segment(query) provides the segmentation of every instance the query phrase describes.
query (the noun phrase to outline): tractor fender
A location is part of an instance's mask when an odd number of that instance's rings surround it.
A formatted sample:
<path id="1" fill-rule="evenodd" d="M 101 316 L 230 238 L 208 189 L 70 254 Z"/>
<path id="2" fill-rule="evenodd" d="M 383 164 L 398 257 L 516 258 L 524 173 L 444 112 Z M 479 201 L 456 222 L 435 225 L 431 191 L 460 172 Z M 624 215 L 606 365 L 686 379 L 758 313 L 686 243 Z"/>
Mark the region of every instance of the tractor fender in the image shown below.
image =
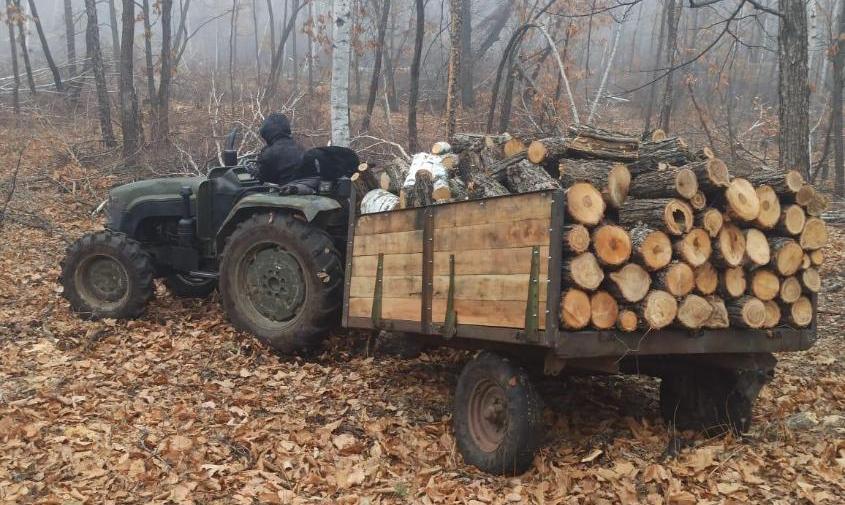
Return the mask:
<path id="1" fill-rule="evenodd" d="M 336 200 L 324 196 L 312 195 L 284 195 L 260 193 L 249 195 L 239 200 L 229 213 L 222 224 L 217 235 L 217 250 L 221 252 L 225 240 L 238 224 L 256 212 L 268 210 L 286 210 L 301 215 L 308 222 L 313 221 L 319 214 L 340 209 L 342 205 Z"/>

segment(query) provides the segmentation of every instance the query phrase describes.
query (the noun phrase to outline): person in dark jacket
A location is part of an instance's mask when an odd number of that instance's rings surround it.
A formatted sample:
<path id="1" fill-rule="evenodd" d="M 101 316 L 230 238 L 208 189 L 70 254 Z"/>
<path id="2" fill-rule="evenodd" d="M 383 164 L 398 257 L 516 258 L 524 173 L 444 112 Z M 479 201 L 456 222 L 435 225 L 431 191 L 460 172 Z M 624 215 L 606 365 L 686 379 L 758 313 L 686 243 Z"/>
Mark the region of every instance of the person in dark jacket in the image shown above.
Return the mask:
<path id="1" fill-rule="evenodd" d="M 265 119 L 260 128 L 260 134 L 267 144 L 259 154 L 258 159 L 260 178 L 264 181 L 284 185 L 299 178 L 298 170 L 302 162 L 304 150 L 292 139 L 290 122 L 286 115 L 279 113 L 272 113 Z"/>

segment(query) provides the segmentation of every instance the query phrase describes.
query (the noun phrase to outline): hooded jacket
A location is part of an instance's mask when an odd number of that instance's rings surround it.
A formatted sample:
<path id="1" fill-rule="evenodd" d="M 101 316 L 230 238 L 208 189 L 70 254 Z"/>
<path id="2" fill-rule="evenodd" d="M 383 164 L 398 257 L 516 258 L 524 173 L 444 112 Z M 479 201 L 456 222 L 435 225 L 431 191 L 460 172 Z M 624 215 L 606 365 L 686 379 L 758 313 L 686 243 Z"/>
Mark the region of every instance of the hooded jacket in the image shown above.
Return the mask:
<path id="1" fill-rule="evenodd" d="M 271 113 L 264 121 L 259 131 L 261 136 L 267 144 L 259 154 L 258 159 L 260 176 L 263 181 L 283 185 L 297 178 L 297 171 L 302 162 L 303 150 L 292 138 L 290 123 L 287 117 L 280 113 Z"/>

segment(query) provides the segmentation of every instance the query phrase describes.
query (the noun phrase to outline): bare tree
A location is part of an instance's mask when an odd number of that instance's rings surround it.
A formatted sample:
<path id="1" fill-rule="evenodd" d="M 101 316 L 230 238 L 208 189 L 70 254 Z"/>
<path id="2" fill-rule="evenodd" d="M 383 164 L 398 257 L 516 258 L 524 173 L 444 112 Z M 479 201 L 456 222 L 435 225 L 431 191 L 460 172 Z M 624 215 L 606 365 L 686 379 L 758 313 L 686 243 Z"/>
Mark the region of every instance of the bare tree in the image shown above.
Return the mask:
<path id="1" fill-rule="evenodd" d="M 778 42 L 779 48 L 778 56 L 779 62 L 779 163 L 782 170 L 794 169 L 809 177 L 809 89 L 807 59 L 808 55 L 807 36 L 807 14 L 804 0 L 779 0 L 780 21 Z"/>
<path id="2" fill-rule="evenodd" d="M 99 38 L 99 26 L 97 17 L 96 0 L 85 0 L 85 7 L 87 18 L 86 41 L 87 50 L 90 55 L 92 68 L 94 73 L 99 113 L 99 118 L 103 140 L 106 147 L 111 148 L 116 146 L 115 136 L 112 128 L 109 99 Z"/>
<path id="3" fill-rule="evenodd" d="M 135 0 L 123 0 L 122 19 L 122 36 L 121 40 L 119 93 L 120 99 L 121 125 L 123 136 L 123 154 L 126 159 L 134 157 L 140 147 L 142 135 L 137 96 L 134 85 L 134 51 Z"/>
<path id="4" fill-rule="evenodd" d="M 169 111 L 172 76 L 172 40 L 171 23 L 173 0 L 160 0 L 162 34 L 160 64 L 160 78 L 158 92 L 157 113 L 154 122 L 154 136 L 157 142 L 164 142 L 169 134 Z"/>
<path id="5" fill-rule="evenodd" d="M 153 60 L 152 41 L 152 35 L 149 0 L 142 0 L 142 11 L 144 31 L 144 46 L 145 52 L 146 74 L 147 93 L 153 118 L 157 122 L 157 104 L 158 104 L 155 80 L 155 69 Z"/>
<path id="6" fill-rule="evenodd" d="M 845 147 L 843 147 L 843 86 L 845 86 L 845 1 L 840 1 L 837 23 L 833 31 L 833 41 L 832 54 L 833 64 L 831 90 L 831 123 L 834 151 L 835 193 L 840 196 L 845 195 Z"/>
<path id="7" fill-rule="evenodd" d="M 349 122 L 349 77 L 350 55 L 351 8 L 350 0 L 333 0 L 333 25 L 331 96 L 331 137 L 332 145 L 341 146 L 348 146 L 350 141 Z"/>
<path id="8" fill-rule="evenodd" d="M 470 107 L 474 106 L 475 97 L 474 92 L 472 47 L 472 7 L 471 0 L 461 0 L 461 52 L 462 58 L 460 69 L 461 104 L 465 107 Z"/>
<path id="9" fill-rule="evenodd" d="M 76 64 L 75 27 L 73 13 L 72 0 L 63 0 L 64 8 L 65 35 L 66 43 L 66 55 L 68 63 L 69 75 L 74 77 L 76 74 Z"/>
<path id="10" fill-rule="evenodd" d="M 19 0 L 14 0 L 16 22 L 18 29 L 18 38 L 21 49 L 22 57 L 28 84 L 31 94 L 36 94 L 36 85 L 34 79 L 32 68 L 30 60 L 26 34 L 24 23 L 25 16 Z"/>
<path id="11" fill-rule="evenodd" d="M 55 85 L 57 91 L 62 92 L 64 88 L 59 70 L 54 61 L 37 10 L 36 5 L 34 0 L 29 0 L 29 5 L 37 31 L 45 58 L 52 73 Z"/>
<path id="12" fill-rule="evenodd" d="M 232 0 L 232 5 L 230 22 L 229 43 L 229 62 L 228 67 L 230 98 L 230 105 L 233 111 L 235 104 L 234 81 L 234 68 L 237 49 L 237 28 L 238 0 Z"/>
<path id="13" fill-rule="evenodd" d="M 253 0 L 252 8 L 253 28 L 255 50 L 256 70 L 256 74 L 259 81 L 261 80 L 261 63 L 260 52 L 259 31 L 258 16 L 257 12 L 258 8 L 258 0 Z"/>
<path id="14" fill-rule="evenodd" d="M 381 10 L 379 22 L 376 49 L 372 76 L 369 91 L 365 114 L 362 121 L 361 130 L 366 131 L 369 129 L 370 123 L 376 100 L 381 76 L 381 71 L 384 49 L 384 45 L 389 17 L 390 5 L 390 0 L 382 0 Z"/>
<path id="15" fill-rule="evenodd" d="M 17 51 L 14 34 L 14 27 L 12 13 L 13 11 L 12 0 L 6 0 L 6 22 L 8 26 L 10 54 L 12 63 L 13 77 L 13 108 L 16 116 L 20 114 L 20 100 L 19 96 L 20 80 L 17 56 Z"/>
<path id="16" fill-rule="evenodd" d="M 119 62 L 120 54 L 122 50 L 120 43 L 119 30 L 118 28 L 117 13 L 115 5 L 115 0 L 108 0 L 109 23 L 111 31 L 112 43 L 112 53 L 115 64 L 115 68 L 120 68 Z"/>
<path id="17" fill-rule="evenodd" d="M 447 94 L 446 107 L 446 138 L 451 138 L 455 131 L 457 112 L 457 104 L 458 82 L 460 74 L 461 60 L 461 47 L 462 19 L 461 19 L 463 8 L 461 0 L 450 0 L 450 46 L 448 72 Z"/>
<path id="18" fill-rule="evenodd" d="M 425 4 L 424 0 L 415 0 L 416 11 L 415 34 L 415 42 L 412 62 L 410 72 L 410 87 L 408 107 L 408 145 L 411 152 L 418 152 L 417 115 L 417 104 L 419 96 L 419 80 L 425 23 Z"/>
<path id="19" fill-rule="evenodd" d="M 667 72 L 659 119 L 660 128 L 667 132 L 669 131 L 674 89 L 673 84 L 674 70 L 678 45 L 678 29 L 682 6 L 680 2 L 676 0 L 667 0 L 666 5 L 666 64 Z"/>
<path id="20" fill-rule="evenodd" d="M 285 24 L 284 29 L 279 39 L 278 45 L 275 51 L 268 77 L 266 87 L 262 101 L 262 105 L 266 107 L 275 97 L 284 57 L 286 43 L 295 26 L 298 13 L 306 4 L 310 5 L 310 1 L 299 4 L 289 17 Z"/>

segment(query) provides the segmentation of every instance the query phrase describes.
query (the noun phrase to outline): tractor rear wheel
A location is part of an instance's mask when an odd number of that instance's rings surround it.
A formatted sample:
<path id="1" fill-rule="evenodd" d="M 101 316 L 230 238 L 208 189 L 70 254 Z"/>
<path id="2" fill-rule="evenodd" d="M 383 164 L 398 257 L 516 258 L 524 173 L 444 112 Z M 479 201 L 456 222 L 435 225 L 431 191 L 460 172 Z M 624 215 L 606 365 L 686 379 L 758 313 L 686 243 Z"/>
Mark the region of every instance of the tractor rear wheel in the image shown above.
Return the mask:
<path id="1" fill-rule="evenodd" d="M 164 278 L 164 284 L 173 295 L 180 298 L 207 298 L 217 287 L 217 280 L 208 278 L 194 277 L 186 274 L 178 273 L 173 273 Z"/>
<path id="2" fill-rule="evenodd" d="M 69 247 L 61 264 L 61 275 L 59 280 L 63 287 L 63 295 L 70 303 L 72 309 L 82 317 L 97 319 L 103 318 L 130 319 L 140 315 L 154 294 L 154 270 L 150 256 L 138 242 L 121 233 L 104 230 L 83 236 Z"/>
<path id="3" fill-rule="evenodd" d="M 229 238 L 221 258 L 219 284 L 224 309 L 231 322 L 240 329 L 251 332 L 274 349 L 283 353 L 306 351 L 319 345 L 332 328 L 336 327 L 339 321 L 343 284 L 342 258 L 325 232 L 286 214 L 265 213 L 255 215 L 239 225 Z"/>

